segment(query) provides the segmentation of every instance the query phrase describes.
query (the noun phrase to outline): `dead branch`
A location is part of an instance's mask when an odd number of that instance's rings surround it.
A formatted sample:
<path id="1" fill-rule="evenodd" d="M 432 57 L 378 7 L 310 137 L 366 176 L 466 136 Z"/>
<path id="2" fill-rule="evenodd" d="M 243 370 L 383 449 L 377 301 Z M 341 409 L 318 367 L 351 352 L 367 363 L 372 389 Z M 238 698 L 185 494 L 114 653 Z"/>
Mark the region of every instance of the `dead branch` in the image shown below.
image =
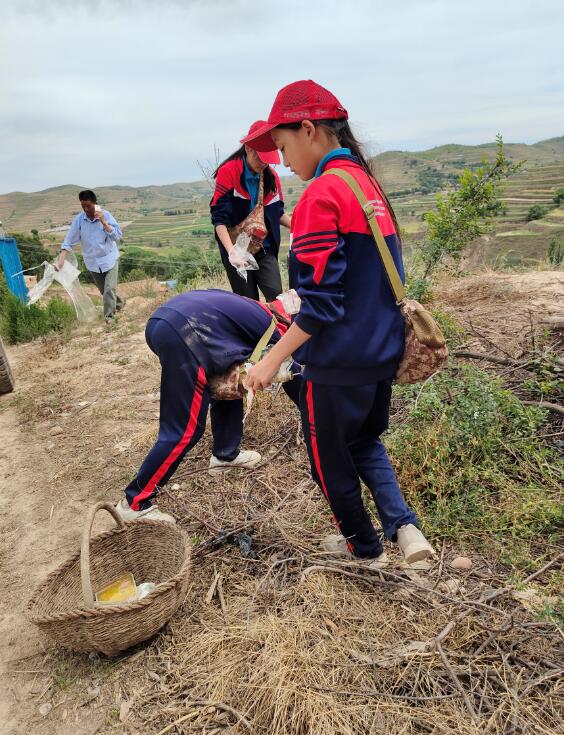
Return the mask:
<path id="1" fill-rule="evenodd" d="M 548 410 L 559 414 L 564 415 L 564 406 L 557 404 L 544 401 L 540 401 L 520 400 L 525 405 L 529 405 Z"/>
<path id="2" fill-rule="evenodd" d="M 461 695 L 474 724 L 479 725 L 480 720 L 470 700 L 457 675 L 454 671 L 442 647 L 440 642 L 436 641 L 436 649 L 440 656 L 455 686 Z"/>
<path id="3" fill-rule="evenodd" d="M 191 706 L 206 707 L 210 706 L 227 712 L 231 714 L 248 729 L 252 734 L 253 728 L 251 724 L 243 715 L 233 708 L 226 704 L 209 700 L 195 700 L 187 700 L 183 703 L 187 706 Z M 178 725 L 194 716 L 193 711 L 176 720 L 167 726 L 158 733 L 158 735 L 164 735 Z"/>

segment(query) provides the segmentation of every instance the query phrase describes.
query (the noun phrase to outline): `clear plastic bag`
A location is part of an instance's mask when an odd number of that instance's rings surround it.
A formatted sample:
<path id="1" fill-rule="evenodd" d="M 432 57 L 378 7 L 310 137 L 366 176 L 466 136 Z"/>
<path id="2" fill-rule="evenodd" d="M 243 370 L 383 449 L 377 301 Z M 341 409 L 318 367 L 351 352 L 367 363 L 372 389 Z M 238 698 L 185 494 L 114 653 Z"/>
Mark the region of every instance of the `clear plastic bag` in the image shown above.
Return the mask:
<path id="1" fill-rule="evenodd" d="M 301 299 L 297 293 L 293 288 L 280 294 L 278 294 L 277 298 L 282 304 L 287 314 L 290 315 L 296 314 L 299 312 L 301 304 Z"/>
<path id="2" fill-rule="evenodd" d="M 251 238 L 243 232 L 239 234 L 233 247 L 228 254 L 229 261 L 237 271 L 238 275 L 247 281 L 247 271 L 252 270 L 258 270 L 259 267 L 253 255 L 247 251 Z"/>
<path id="3" fill-rule="evenodd" d="M 40 299 L 55 280 L 60 283 L 69 295 L 72 301 L 79 321 L 88 322 L 95 320 L 98 315 L 96 308 L 79 281 L 79 271 L 75 254 L 69 252 L 61 268 L 57 271 L 52 263 L 44 262 L 45 268 L 43 277 L 28 294 L 28 306 Z"/>

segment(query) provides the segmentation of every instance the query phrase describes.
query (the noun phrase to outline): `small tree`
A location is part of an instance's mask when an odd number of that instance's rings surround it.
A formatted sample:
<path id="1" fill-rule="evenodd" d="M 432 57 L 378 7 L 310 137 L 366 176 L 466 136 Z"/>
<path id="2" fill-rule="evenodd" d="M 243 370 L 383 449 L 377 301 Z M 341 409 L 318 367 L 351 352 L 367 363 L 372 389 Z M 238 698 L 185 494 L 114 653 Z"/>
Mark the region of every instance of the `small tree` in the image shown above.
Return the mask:
<path id="1" fill-rule="evenodd" d="M 548 208 L 537 204 L 530 207 L 527 214 L 526 219 L 527 222 L 537 220 L 542 218 L 546 215 L 549 210 Z"/>
<path id="2" fill-rule="evenodd" d="M 11 233 L 18 243 L 18 248 L 23 269 L 28 269 L 39 265 L 44 261 L 50 261 L 52 257 L 39 238 L 38 230 L 33 230 L 31 235 L 18 232 Z"/>
<path id="3" fill-rule="evenodd" d="M 416 257 L 423 275 L 412 282 L 412 293 L 416 297 L 429 291 L 431 278 L 438 268 L 443 265 L 447 258 L 459 261 L 467 247 L 477 238 L 490 230 L 492 219 L 502 211 L 503 206 L 499 198 L 502 186 L 508 177 L 520 169 L 524 162 L 512 163 L 505 155 L 502 137 L 498 135 L 496 139 L 497 146 L 496 159 L 491 163 L 486 160 L 475 170 L 465 169 L 459 177 L 457 188 L 445 194 L 439 193 L 436 198 L 436 209 L 425 213 L 422 217 L 428 226 L 425 240 L 416 247 Z"/>
<path id="4" fill-rule="evenodd" d="M 564 188 L 559 188 L 554 191 L 553 201 L 557 206 L 561 206 L 564 202 Z"/>

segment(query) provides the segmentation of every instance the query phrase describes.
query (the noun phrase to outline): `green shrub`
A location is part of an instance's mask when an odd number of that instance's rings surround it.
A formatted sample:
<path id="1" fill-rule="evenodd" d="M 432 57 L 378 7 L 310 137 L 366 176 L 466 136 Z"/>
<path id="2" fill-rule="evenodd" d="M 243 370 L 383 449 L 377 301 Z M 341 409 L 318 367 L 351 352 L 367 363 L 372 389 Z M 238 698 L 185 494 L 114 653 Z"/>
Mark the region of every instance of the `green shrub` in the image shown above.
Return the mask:
<path id="1" fill-rule="evenodd" d="M 9 292 L 2 300 L 2 308 L 0 316 L 0 332 L 8 343 L 27 342 L 54 331 L 63 332 L 69 329 L 76 319 L 74 307 L 70 304 L 57 296 L 50 300 L 45 307 L 34 304 L 28 307 L 19 299 Z"/>
<path id="2" fill-rule="evenodd" d="M 550 266 L 557 267 L 561 266 L 564 260 L 564 249 L 562 246 L 562 242 L 557 241 L 555 238 L 550 241 L 548 249 L 548 259 Z"/>
<path id="3" fill-rule="evenodd" d="M 133 281 L 144 280 L 151 277 L 147 273 L 143 268 L 134 268 L 128 272 L 126 278 L 123 280 L 129 281 Z"/>
<path id="4" fill-rule="evenodd" d="M 548 207 L 544 207 L 538 204 L 530 207 L 527 214 L 526 219 L 527 222 L 537 220 L 542 218 L 548 213 L 549 209 Z"/>
<path id="5" fill-rule="evenodd" d="M 561 477 L 550 449 L 536 437 L 545 413 L 536 407 L 525 406 L 496 378 L 472 365 L 463 365 L 445 370 L 423 386 L 397 386 L 395 396 L 412 404 L 408 418 L 393 431 L 386 442 L 405 493 L 430 530 L 444 537 L 457 536 L 463 531 L 487 531 L 528 540 L 539 534 L 553 534 L 563 519 L 563 512 L 558 499 Z"/>
<path id="6" fill-rule="evenodd" d="M 441 307 L 436 306 L 431 309 L 432 315 L 440 327 L 447 342 L 448 348 L 453 348 L 462 341 L 463 335 L 465 334 L 464 330 L 452 315 L 448 312 L 443 310 Z"/>
<path id="7" fill-rule="evenodd" d="M 22 269 L 29 269 L 38 266 L 44 261 L 51 261 L 52 256 L 41 241 L 37 230 L 32 230 L 31 235 L 20 232 L 14 232 L 9 235 L 16 239 L 18 245 L 18 249 L 22 266 Z"/>
<path id="8" fill-rule="evenodd" d="M 416 278 L 411 281 L 406 281 L 406 289 L 408 297 L 416 300 L 423 304 L 428 303 L 432 297 L 431 283 L 427 280 L 423 278 Z"/>

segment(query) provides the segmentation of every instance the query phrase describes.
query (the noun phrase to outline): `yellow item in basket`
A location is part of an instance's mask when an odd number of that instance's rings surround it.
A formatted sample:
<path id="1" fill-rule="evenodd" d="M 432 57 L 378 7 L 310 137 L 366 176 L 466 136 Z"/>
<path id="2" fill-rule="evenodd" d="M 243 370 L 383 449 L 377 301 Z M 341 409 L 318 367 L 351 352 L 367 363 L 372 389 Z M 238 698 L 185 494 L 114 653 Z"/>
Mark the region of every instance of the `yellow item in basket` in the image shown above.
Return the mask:
<path id="1" fill-rule="evenodd" d="M 95 601 L 102 604 L 117 604 L 123 602 L 129 601 L 135 598 L 137 594 L 137 588 L 134 577 L 131 573 L 126 573 L 106 586 L 102 589 L 95 593 Z"/>

